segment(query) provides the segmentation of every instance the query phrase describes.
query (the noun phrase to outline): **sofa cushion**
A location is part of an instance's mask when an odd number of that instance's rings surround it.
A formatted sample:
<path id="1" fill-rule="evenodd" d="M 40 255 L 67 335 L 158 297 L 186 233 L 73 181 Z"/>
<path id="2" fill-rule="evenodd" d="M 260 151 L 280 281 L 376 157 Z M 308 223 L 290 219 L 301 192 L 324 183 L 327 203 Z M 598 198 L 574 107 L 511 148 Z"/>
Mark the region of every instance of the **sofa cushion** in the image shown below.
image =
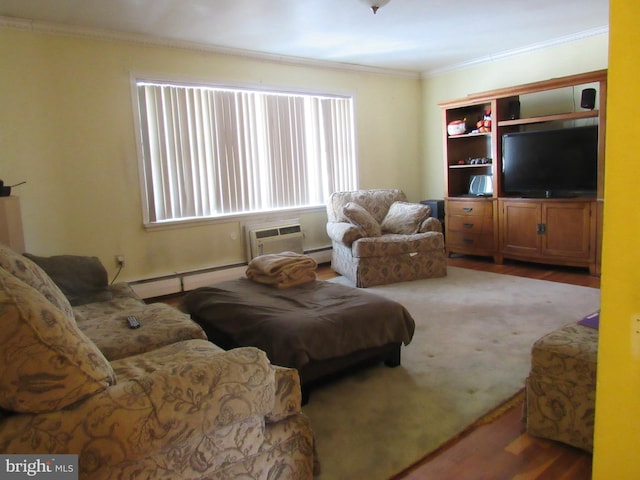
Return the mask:
<path id="1" fill-rule="evenodd" d="M 386 233 L 403 234 L 408 235 L 418 233 L 423 221 L 429 217 L 430 211 L 429 207 L 425 205 L 398 201 L 392 204 L 387 214 L 381 224 L 382 231 Z"/>
<path id="2" fill-rule="evenodd" d="M 31 260 L 44 270 L 66 296 L 72 306 L 95 302 L 100 302 L 110 300 L 112 295 L 108 288 L 108 273 L 98 258 L 94 257 L 73 255 L 59 255 L 48 257 L 43 257 L 26 253 L 23 255 Z"/>
<path id="3" fill-rule="evenodd" d="M 2 268 L 41 293 L 49 301 L 55 306 L 59 308 L 69 319 L 73 319 L 73 310 L 68 300 L 60 289 L 53 281 L 39 266 L 29 259 L 0 243 L 0 267 Z"/>
<path id="4" fill-rule="evenodd" d="M 595 385 L 597 370 L 598 330 L 573 323 L 563 326 L 543 336 L 534 343 L 531 354 L 531 368 L 530 375 L 548 379 L 565 379 L 577 383 Z"/>
<path id="5" fill-rule="evenodd" d="M 348 202 L 343 208 L 343 214 L 349 221 L 351 223 L 362 228 L 365 233 L 365 236 L 376 237 L 381 235 L 381 226 L 376 220 L 365 208 L 358 204 L 353 202 Z"/>
<path id="6" fill-rule="evenodd" d="M 58 410 L 98 392 L 115 383 L 115 375 L 110 365 L 94 344 L 79 330 L 74 321 L 65 315 L 39 292 L 0 267 L 0 312 L 2 328 L 0 332 L 0 407 L 11 411 L 35 413 Z"/>
<path id="7" fill-rule="evenodd" d="M 175 308 L 164 303 L 155 303 L 147 304 L 132 297 L 120 297 L 108 302 L 92 303 L 74 307 L 74 311 L 78 327 L 91 339 L 109 361 L 135 355 L 177 342 L 192 339 L 207 339 L 206 335 L 200 326 L 196 323 L 186 314 Z M 135 316 L 141 324 L 140 328 L 130 329 L 126 320 L 129 315 Z"/>

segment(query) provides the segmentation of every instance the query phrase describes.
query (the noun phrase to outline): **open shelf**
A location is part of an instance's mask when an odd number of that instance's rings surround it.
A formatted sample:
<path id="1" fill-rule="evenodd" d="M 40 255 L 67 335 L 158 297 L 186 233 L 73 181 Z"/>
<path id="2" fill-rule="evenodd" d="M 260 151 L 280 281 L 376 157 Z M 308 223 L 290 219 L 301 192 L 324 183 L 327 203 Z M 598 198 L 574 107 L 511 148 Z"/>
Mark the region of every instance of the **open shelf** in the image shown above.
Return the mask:
<path id="1" fill-rule="evenodd" d="M 455 164 L 449 165 L 449 168 L 454 169 L 463 168 L 461 169 L 468 168 L 477 168 L 475 169 L 482 168 L 491 167 L 492 163 L 487 163 L 485 164 Z"/>
<path id="2" fill-rule="evenodd" d="M 490 136 L 492 132 L 481 132 L 483 133 L 477 132 L 479 133 L 471 133 L 456 135 L 449 135 L 448 138 L 451 139 L 466 138 L 473 137 L 486 136 Z"/>
<path id="3" fill-rule="evenodd" d="M 591 118 L 599 118 L 599 110 L 591 110 L 589 111 L 573 112 L 525 118 L 510 120 L 503 120 L 498 122 L 499 127 L 515 126 L 556 121 L 573 120 Z"/>

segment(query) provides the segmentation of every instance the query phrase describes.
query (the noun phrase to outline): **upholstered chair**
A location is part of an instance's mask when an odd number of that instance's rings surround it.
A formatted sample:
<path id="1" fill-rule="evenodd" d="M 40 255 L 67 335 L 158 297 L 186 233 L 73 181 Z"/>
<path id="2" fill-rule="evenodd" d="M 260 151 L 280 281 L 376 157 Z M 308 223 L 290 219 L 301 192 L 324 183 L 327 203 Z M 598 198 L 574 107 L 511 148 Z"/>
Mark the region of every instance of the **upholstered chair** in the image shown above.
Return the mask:
<path id="1" fill-rule="evenodd" d="M 327 232 L 332 241 L 332 269 L 353 281 L 356 286 L 363 287 L 442 276 L 446 276 L 446 261 L 441 222 L 431 216 L 430 206 L 408 202 L 405 193 L 397 189 L 375 189 L 333 193 L 327 202 Z"/>

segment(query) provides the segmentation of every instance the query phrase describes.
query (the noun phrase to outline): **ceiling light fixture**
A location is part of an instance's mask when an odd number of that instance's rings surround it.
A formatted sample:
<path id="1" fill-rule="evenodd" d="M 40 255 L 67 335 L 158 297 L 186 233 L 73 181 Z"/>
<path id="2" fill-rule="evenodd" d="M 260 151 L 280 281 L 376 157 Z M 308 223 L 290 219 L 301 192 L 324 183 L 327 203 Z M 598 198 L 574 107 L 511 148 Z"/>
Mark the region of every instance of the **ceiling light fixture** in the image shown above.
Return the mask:
<path id="1" fill-rule="evenodd" d="M 375 14 L 376 14 L 379 9 L 380 8 L 387 4 L 391 0 L 364 0 L 370 7 L 374 15 Z"/>

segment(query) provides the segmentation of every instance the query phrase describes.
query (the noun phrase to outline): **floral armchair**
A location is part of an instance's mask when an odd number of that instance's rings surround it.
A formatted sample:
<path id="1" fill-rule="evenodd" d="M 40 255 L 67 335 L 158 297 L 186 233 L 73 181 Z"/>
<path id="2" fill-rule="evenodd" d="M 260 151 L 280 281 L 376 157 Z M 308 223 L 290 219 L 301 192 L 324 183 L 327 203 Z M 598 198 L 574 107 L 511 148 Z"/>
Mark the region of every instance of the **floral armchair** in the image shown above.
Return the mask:
<path id="1" fill-rule="evenodd" d="M 438 220 L 430 216 L 431 212 L 427 205 L 409 203 L 405 194 L 399 189 L 374 189 L 332 193 L 327 204 L 327 232 L 332 242 L 332 269 L 351 280 L 359 287 L 364 287 L 447 275 L 442 227 Z"/>

